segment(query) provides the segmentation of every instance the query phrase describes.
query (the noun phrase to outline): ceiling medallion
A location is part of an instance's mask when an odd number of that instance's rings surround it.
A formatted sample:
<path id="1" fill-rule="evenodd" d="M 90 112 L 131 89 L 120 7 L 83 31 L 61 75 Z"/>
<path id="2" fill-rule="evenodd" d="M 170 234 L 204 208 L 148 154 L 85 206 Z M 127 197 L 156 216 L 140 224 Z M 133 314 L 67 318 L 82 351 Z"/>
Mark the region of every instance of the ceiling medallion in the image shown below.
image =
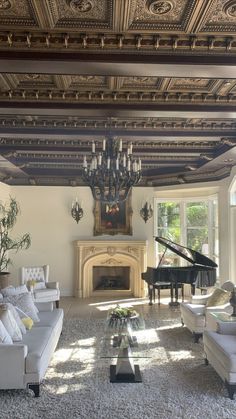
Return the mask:
<path id="1" fill-rule="evenodd" d="M 234 0 L 235 1 L 230 0 L 232 1 L 227 2 L 224 7 L 224 12 L 230 17 L 234 17 L 235 19 L 236 15 L 236 1 Z"/>
<path id="2" fill-rule="evenodd" d="M 71 8 L 75 11 L 84 12 L 89 12 L 94 6 L 93 1 L 91 0 L 71 0 L 69 4 Z"/>
<path id="3" fill-rule="evenodd" d="M 10 9 L 12 5 L 11 6 L 11 2 L 8 0 L 0 0 L 0 10 L 5 10 Z"/>
<path id="4" fill-rule="evenodd" d="M 151 0 L 148 0 L 147 5 L 149 11 L 153 14 L 157 15 L 161 15 L 169 13 L 172 9 L 173 7 L 173 3 L 170 1 Z"/>

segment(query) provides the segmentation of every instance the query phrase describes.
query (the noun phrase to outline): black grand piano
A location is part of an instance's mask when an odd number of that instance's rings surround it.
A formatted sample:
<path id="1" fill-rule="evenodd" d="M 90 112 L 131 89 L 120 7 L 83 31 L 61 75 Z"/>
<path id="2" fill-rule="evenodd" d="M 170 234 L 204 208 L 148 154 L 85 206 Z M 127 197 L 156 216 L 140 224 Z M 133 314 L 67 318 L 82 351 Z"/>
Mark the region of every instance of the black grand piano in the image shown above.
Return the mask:
<path id="1" fill-rule="evenodd" d="M 171 283 L 171 301 L 170 305 L 178 305 L 178 292 L 179 284 L 190 284 L 192 295 L 195 295 L 195 288 L 206 288 L 214 285 L 216 281 L 216 270 L 217 264 L 209 258 L 198 252 L 189 248 L 180 245 L 162 237 L 156 237 L 155 240 L 166 248 L 160 260 L 157 268 L 148 267 L 146 272 L 142 274 L 142 279 L 146 281 L 148 285 L 149 297 L 150 301 L 149 304 L 152 305 L 153 297 L 155 294 L 155 284 L 163 282 L 163 283 Z M 172 251 L 187 261 L 188 261 L 189 266 L 161 266 L 163 260 L 167 249 Z M 175 294 L 175 301 L 173 301 L 173 294 Z"/>

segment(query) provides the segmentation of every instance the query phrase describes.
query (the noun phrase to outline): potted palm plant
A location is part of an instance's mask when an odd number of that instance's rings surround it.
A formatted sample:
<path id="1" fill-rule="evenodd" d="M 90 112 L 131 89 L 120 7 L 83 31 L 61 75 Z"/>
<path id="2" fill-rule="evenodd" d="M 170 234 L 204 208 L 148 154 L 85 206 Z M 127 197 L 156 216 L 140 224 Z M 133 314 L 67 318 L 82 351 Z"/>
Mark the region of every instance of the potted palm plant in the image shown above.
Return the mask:
<path id="1" fill-rule="evenodd" d="M 9 204 L 4 204 L 0 201 L 0 288 L 3 288 L 8 285 L 9 281 L 9 276 L 8 267 L 12 262 L 8 253 L 11 251 L 19 252 L 17 251 L 24 249 L 28 249 L 31 243 L 31 239 L 29 234 L 25 233 L 22 237 L 14 238 L 10 237 L 11 231 L 16 223 L 18 214 L 20 210 L 19 206 L 17 202 L 14 198 L 10 197 L 10 201 Z"/>

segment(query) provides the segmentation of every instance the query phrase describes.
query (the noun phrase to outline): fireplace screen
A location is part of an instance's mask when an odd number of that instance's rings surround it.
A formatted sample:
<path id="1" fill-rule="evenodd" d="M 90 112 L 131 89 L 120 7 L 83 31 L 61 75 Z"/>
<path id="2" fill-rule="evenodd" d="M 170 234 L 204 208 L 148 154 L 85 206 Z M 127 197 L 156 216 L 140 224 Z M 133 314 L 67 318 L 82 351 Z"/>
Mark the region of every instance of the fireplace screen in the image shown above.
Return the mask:
<path id="1" fill-rule="evenodd" d="M 93 290 L 112 290 L 110 289 L 119 290 L 130 290 L 130 267 L 115 267 L 93 266 Z"/>

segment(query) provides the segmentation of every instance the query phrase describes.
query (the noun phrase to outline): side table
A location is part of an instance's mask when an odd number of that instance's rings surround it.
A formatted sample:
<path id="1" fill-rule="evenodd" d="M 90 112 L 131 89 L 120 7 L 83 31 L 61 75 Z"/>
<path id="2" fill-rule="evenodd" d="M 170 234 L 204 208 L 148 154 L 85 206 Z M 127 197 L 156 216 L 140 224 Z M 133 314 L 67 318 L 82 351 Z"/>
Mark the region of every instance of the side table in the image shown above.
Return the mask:
<path id="1" fill-rule="evenodd" d="M 233 323 L 234 321 L 236 324 L 236 317 L 233 317 L 230 313 L 224 312 L 210 312 L 208 313 L 207 314 L 207 329 L 210 330 L 217 331 L 217 323 L 222 322 L 229 322 Z"/>

